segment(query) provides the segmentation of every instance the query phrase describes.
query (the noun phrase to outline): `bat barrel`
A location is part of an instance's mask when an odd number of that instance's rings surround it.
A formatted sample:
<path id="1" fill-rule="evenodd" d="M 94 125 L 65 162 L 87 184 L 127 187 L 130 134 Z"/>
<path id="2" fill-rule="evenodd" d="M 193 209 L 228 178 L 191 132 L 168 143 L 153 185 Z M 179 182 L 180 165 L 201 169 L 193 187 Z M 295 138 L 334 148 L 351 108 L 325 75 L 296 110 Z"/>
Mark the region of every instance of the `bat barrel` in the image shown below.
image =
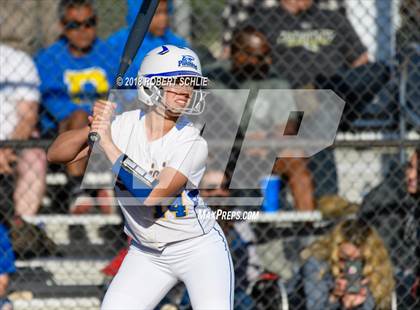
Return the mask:
<path id="1" fill-rule="evenodd" d="M 159 0 L 145 0 L 142 4 L 136 18 L 133 26 L 130 32 L 126 43 L 124 49 L 117 78 L 115 82 L 116 84 L 118 79 L 123 77 L 128 68 L 131 64 L 137 52 L 140 47 L 146 33 L 149 27 L 150 23 L 158 5 Z M 100 141 L 100 135 L 95 132 L 91 132 L 88 136 L 88 144 L 92 147 L 94 143 Z M 113 101 L 112 97 L 110 96 L 109 100 Z"/>

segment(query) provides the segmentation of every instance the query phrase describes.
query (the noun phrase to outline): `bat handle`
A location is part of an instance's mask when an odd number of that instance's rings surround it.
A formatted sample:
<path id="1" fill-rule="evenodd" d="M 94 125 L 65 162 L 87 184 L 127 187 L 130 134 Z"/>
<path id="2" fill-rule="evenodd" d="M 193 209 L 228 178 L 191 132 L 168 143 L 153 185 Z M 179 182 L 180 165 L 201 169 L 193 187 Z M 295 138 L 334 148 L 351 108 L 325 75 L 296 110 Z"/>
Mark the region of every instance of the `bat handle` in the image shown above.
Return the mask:
<path id="1" fill-rule="evenodd" d="M 99 142 L 101 138 L 99 134 L 96 132 L 90 132 L 88 135 L 88 144 L 91 149 L 95 143 Z M 115 102 L 116 98 L 116 97 L 115 93 L 111 91 L 109 95 L 109 96 L 108 100 L 114 102 Z"/>
<path id="2" fill-rule="evenodd" d="M 99 142 L 101 137 L 100 136 L 97 132 L 90 132 L 88 136 L 88 144 L 90 147 L 94 147 L 92 146 L 97 142 Z"/>

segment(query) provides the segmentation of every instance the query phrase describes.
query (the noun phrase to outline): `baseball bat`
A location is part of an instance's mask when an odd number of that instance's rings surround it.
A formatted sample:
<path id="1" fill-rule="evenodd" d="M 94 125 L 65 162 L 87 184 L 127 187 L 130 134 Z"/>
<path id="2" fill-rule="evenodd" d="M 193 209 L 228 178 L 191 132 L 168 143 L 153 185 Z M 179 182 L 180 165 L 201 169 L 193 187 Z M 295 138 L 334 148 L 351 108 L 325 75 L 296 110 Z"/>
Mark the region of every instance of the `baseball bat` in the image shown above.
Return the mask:
<path id="1" fill-rule="evenodd" d="M 134 23 L 131 29 L 123 51 L 123 54 L 120 62 L 119 67 L 118 73 L 114 82 L 113 88 L 117 88 L 118 84 L 117 80 L 121 80 L 131 64 L 137 53 L 137 52 L 141 45 L 146 34 L 159 2 L 159 0 L 144 0 L 137 15 Z M 100 141 L 100 135 L 96 132 L 91 132 L 88 136 L 88 142 L 91 147 L 94 143 Z"/>

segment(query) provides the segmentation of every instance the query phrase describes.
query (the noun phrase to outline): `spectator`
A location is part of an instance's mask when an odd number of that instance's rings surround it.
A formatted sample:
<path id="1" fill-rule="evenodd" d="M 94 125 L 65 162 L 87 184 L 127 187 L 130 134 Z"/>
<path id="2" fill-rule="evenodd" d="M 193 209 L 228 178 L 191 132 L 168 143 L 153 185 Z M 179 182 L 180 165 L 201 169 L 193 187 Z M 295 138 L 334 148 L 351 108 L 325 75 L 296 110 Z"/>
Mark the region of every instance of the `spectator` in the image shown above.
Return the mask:
<path id="1" fill-rule="evenodd" d="M 272 70 L 282 74 L 292 88 L 315 88 L 316 78 L 323 76 L 327 79 L 340 69 L 360 66 L 368 62 L 368 55 L 365 48 L 350 23 L 345 16 L 337 11 L 319 9 L 318 5 L 312 0 L 276 0 L 280 5 L 269 8 L 257 8 L 244 23 L 244 25 L 252 25 L 266 35 L 272 49 L 273 66 Z M 326 149 L 313 157 L 309 160 L 308 167 L 315 181 L 315 196 L 320 197 L 324 195 L 333 195 L 338 193 L 336 166 L 334 160 L 334 155 L 332 149 Z M 347 104 L 345 113 L 353 116 L 353 106 Z M 343 122 L 347 125 L 347 117 L 343 117 Z M 320 87 L 324 88 L 335 88 L 333 87 Z"/>
<path id="2" fill-rule="evenodd" d="M 399 167 L 392 169 L 382 182 L 368 193 L 363 201 L 361 209 L 361 216 L 378 230 L 385 243 L 391 252 L 391 257 L 395 267 L 397 283 L 398 306 L 407 309 L 413 308 L 414 301 L 410 295 L 410 290 L 415 280 L 415 266 L 419 264 L 419 258 L 416 253 L 416 247 L 420 242 L 417 232 L 419 223 L 417 223 L 420 215 L 420 198 L 418 194 L 418 181 L 417 176 L 418 166 L 417 159 L 420 153 L 418 149 L 411 157 L 405 172 L 405 182 L 403 181 L 404 177 L 404 171 Z"/>
<path id="3" fill-rule="evenodd" d="M 271 46 L 273 55 L 273 67 L 285 77 L 292 88 L 314 88 L 318 86 L 323 89 L 336 89 L 341 85 L 334 85 L 322 86 L 330 82 L 330 77 L 340 71 L 340 76 L 347 76 L 349 68 L 360 67 L 368 62 L 368 53 L 345 15 L 335 10 L 323 10 L 312 0 L 276 0 L 280 5 L 269 8 L 257 7 L 243 23 L 253 25 L 267 36 Z M 336 166 L 333 151 L 329 148 L 312 157 L 308 162 L 307 166 L 315 183 L 314 195 L 318 198 L 324 195 L 334 195 L 338 193 Z M 357 115 L 355 111 L 364 108 L 352 102 L 346 105 L 341 128 L 348 128 L 349 122 Z M 371 95 L 369 87 L 379 83 L 373 83 L 371 73 L 355 72 L 356 81 L 361 81 L 364 77 L 363 90 Z M 344 93 L 352 95 L 355 82 L 351 81 L 349 88 Z M 343 81 L 338 78 L 338 84 Z"/>
<path id="4" fill-rule="evenodd" d="M 7 289 L 9 285 L 9 275 L 16 271 L 14 263 L 14 255 L 11 243 L 9 239 L 7 230 L 4 226 L 0 224 L 0 310 L 12 310 L 13 306 L 11 302 L 7 297 Z"/>
<path id="5" fill-rule="evenodd" d="M 301 88 L 313 84 L 316 76 L 321 75 L 328 77 L 336 73 L 340 67 L 355 67 L 368 63 L 367 51 L 350 23 L 345 16 L 335 11 L 320 10 L 313 0 L 280 0 L 280 6 L 275 9 L 264 9 L 256 11 L 250 19 L 250 23 L 257 26 L 268 38 L 272 47 L 276 52 L 274 56 L 274 63 L 277 70 L 283 73 L 294 88 Z"/>
<path id="6" fill-rule="evenodd" d="M 305 261 L 302 272 L 305 300 L 307 309 L 391 309 L 392 296 L 394 288 L 394 282 L 391 263 L 386 248 L 376 231 L 361 220 L 348 220 L 339 224 L 326 236 L 315 242 L 302 252 L 302 256 Z"/>
<path id="7" fill-rule="evenodd" d="M 278 0 L 280 4 L 278 8 L 257 10 L 249 19 L 249 23 L 258 27 L 269 39 L 272 46 L 276 51 L 274 58 L 274 67 L 285 76 L 294 88 L 325 89 L 331 89 L 347 102 L 340 126 L 340 130 L 348 130 L 360 116 L 389 79 L 390 75 L 386 65 L 379 63 L 369 63 L 368 53 L 351 24 L 344 14 L 331 10 L 323 10 L 312 0 Z"/>
<path id="8" fill-rule="evenodd" d="M 36 127 L 38 116 L 38 104 L 40 97 L 38 88 L 40 83 L 36 68 L 30 57 L 27 54 L 0 43 L 0 140 L 27 140 L 39 137 Z M 1 184 L 0 189 L 2 198 L 1 211 L 6 220 L 10 220 L 13 214 L 19 216 L 36 214 L 40 206 L 45 188 L 46 156 L 43 149 L 33 148 L 24 149 L 18 152 L 10 148 L 0 148 L 0 176 Z M 10 204 L 12 196 L 14 207 Z M 16 182 L 13 181 L 16 174 Z"/>
<path id="9" fill-rule="evenodd" d="M 114 51 L 97 37 L 96 27 L 97 23 L 97 16 L 93 0 L 61 0 L 59 4 L 58 9 L 62 31 L 62 35 L 59 40 L 47 48 L 40 51 L 36 57 L 36 62 L 41 78 L 42 106 L 41 119 L 42 135 L 48 139 L 60 132 L 80 128 L 88 124 L 88 115 L 91 111 L 91 106 L 95 99 L 105 97 L 109 91 L 115 77 L 118 60 Z M 71 212 L 76 213 L 86 212 L 92 205 L 92 198 L 86 193 L 81 192 L 79 188 L 86 165 L 86 160 L 82 160 L 68 165 L 67 170 L 72 188 L 71 197 L 75 197 L 75 202 L 71 206 Z M 110 195 L 110 192 L 99 191 L 98 196 Z M 108 206 L 104 206 L 103 212 L 109 212 Z"/>
<path id="10" fill-rule="evenodd" d="M 271 68 L 272 60 L 270 47 L 264 35 L 252 27 L 248 26 L 235 32 L 232 42 L 232 49 L 231 66 L 223 64 L 210 70 L 208 77 L 215 82 L 215 88 L 244 89 L 252 89 L 250 96 L 256 99 L 258 89 L 289 89 L 289 84 L 282 77 L 274 74 Z M 311 174 L 307 168 L 306 160 L 301 158 L 279 158 L 275 165 L 275 172 L 281 174 L 288 179 L 288 183 L 292 192 L 297 210 L 311 210 L 315 209 L 314 192 Z M 267 139 L 271 136 L 274 140 L 279 135 L 284 124 L 279 123 L 286 107 L 294 106 L 292 95 L 285 92 L 282 101 L 278 102 L 278 93 L 274 92 L 272 96 L 266 100 L 268 104 L 257 106 L 260 113 L 252 115 L 255 122 L 251 122 L 248 127 L 248 134 L 257 139 Z M 263 150 L 250 150 L 250 157 L 264 157 Z M 234 103 L 239 100 L 228 100 L 237 114 L 241 112 L 241 107 Z M 290 150 L 284 150 L 279 154 L 285 157 Z M 252 107 L 247 111 L 253 111 Z"/>
<path id="11" fill-rule="evenodd" d="M 254 12 L 261 8 L 268 9 L 272 9 L 278 6 L 278 0 L 264 0 L 260 1 L 250 0 L 246 1 L 236 0 L 228 0 L 228 3 L 225 8 L 222 15 L 222 20 L 224 28 L 223 37 L 223 46 L 222 59 L 229 58 L 230 54 L 230 48 L 234 30 L 242 23 L 247 21 Z M 344 3 L 337 0 L 314 0 L 321 7 L 326 9 L 344 11 Z"/>
<path id="12" fill-rule="evenodd" d="M 179 46 L 188 46 L 188 43 L 182 38 L 176 35 L 169 27 L 169 0 L 161 0 L 157 8 L 154 16 L 149 27 L 149 31 L 146 35 L 138 52 L 126 74 L 125 77 L 136 77 L 142 61 L 147 52 L 161 45 L 168 44 Z M 127 0 L 127 6 L 128 6 L 126 19 L 127 23 L 127 26 L 113 34 L 108 39 L 108 43 L 116 49 L 121 57 L 131 27 L 134 22 L 143 0 Z"/>

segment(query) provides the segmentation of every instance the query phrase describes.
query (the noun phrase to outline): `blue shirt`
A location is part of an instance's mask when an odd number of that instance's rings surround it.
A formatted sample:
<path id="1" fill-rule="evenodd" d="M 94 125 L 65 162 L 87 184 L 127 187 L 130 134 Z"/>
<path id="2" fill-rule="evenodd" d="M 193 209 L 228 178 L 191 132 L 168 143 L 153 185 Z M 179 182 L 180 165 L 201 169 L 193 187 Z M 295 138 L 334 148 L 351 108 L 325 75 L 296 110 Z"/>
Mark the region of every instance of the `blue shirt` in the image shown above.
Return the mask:
<path id="1" fill-rule="evenodd" d="M 12 273 L 16 271 L 14 261 L 15 263 L 15 259 L 13 250 L 12 245 L 9 239 L 7 230 L 4 226 L 0 224 L 0 274 L 7 274 Z"/>
<path id="2" fill-rule="evenodd" d="M 130 66 L 126 74 L 125 73 L 125 78 L 133 77 L 134 78 L 136 77 L 142 61 L 146 54 L 151 50 L 161 45 L 168 44 L 184 47 L 188 46 L 188 43 L 184 39 L 180 37 L 175 34 L 168 28 L 165 32 L 163 36 L 157 37 L 150 33 L 151 32 L 147 33 L 135 57 L 133 62 Z M 107 42 L 117 51 L 119 56 L 121 57 L 129 34 L 130 28 L 126 27 L 113 34 L 109 37 Z"/>
<path id="3" fill-rule="evenodd" d="M 53 44 L 49 47 L 40 51 L 35 58 L 35 62 L 40 75 L 41 83 L 40 89 L 42 95 L 41 128 L 43 134 L 48 131 L 57 127 L 57 123 L 68 117 L 76 110 L 82 109 L 90 113 L 91 105 L 96 99 L 105 97 L 112 86 L 116 74 L 118 62 L 118 55 L 105 43 L 97 38 L 94 42 L 91 51 L 87 54 L 80 57 L 76 57 L 71 54 L 69 50 L 67 40 L 61 39 Z"/>

